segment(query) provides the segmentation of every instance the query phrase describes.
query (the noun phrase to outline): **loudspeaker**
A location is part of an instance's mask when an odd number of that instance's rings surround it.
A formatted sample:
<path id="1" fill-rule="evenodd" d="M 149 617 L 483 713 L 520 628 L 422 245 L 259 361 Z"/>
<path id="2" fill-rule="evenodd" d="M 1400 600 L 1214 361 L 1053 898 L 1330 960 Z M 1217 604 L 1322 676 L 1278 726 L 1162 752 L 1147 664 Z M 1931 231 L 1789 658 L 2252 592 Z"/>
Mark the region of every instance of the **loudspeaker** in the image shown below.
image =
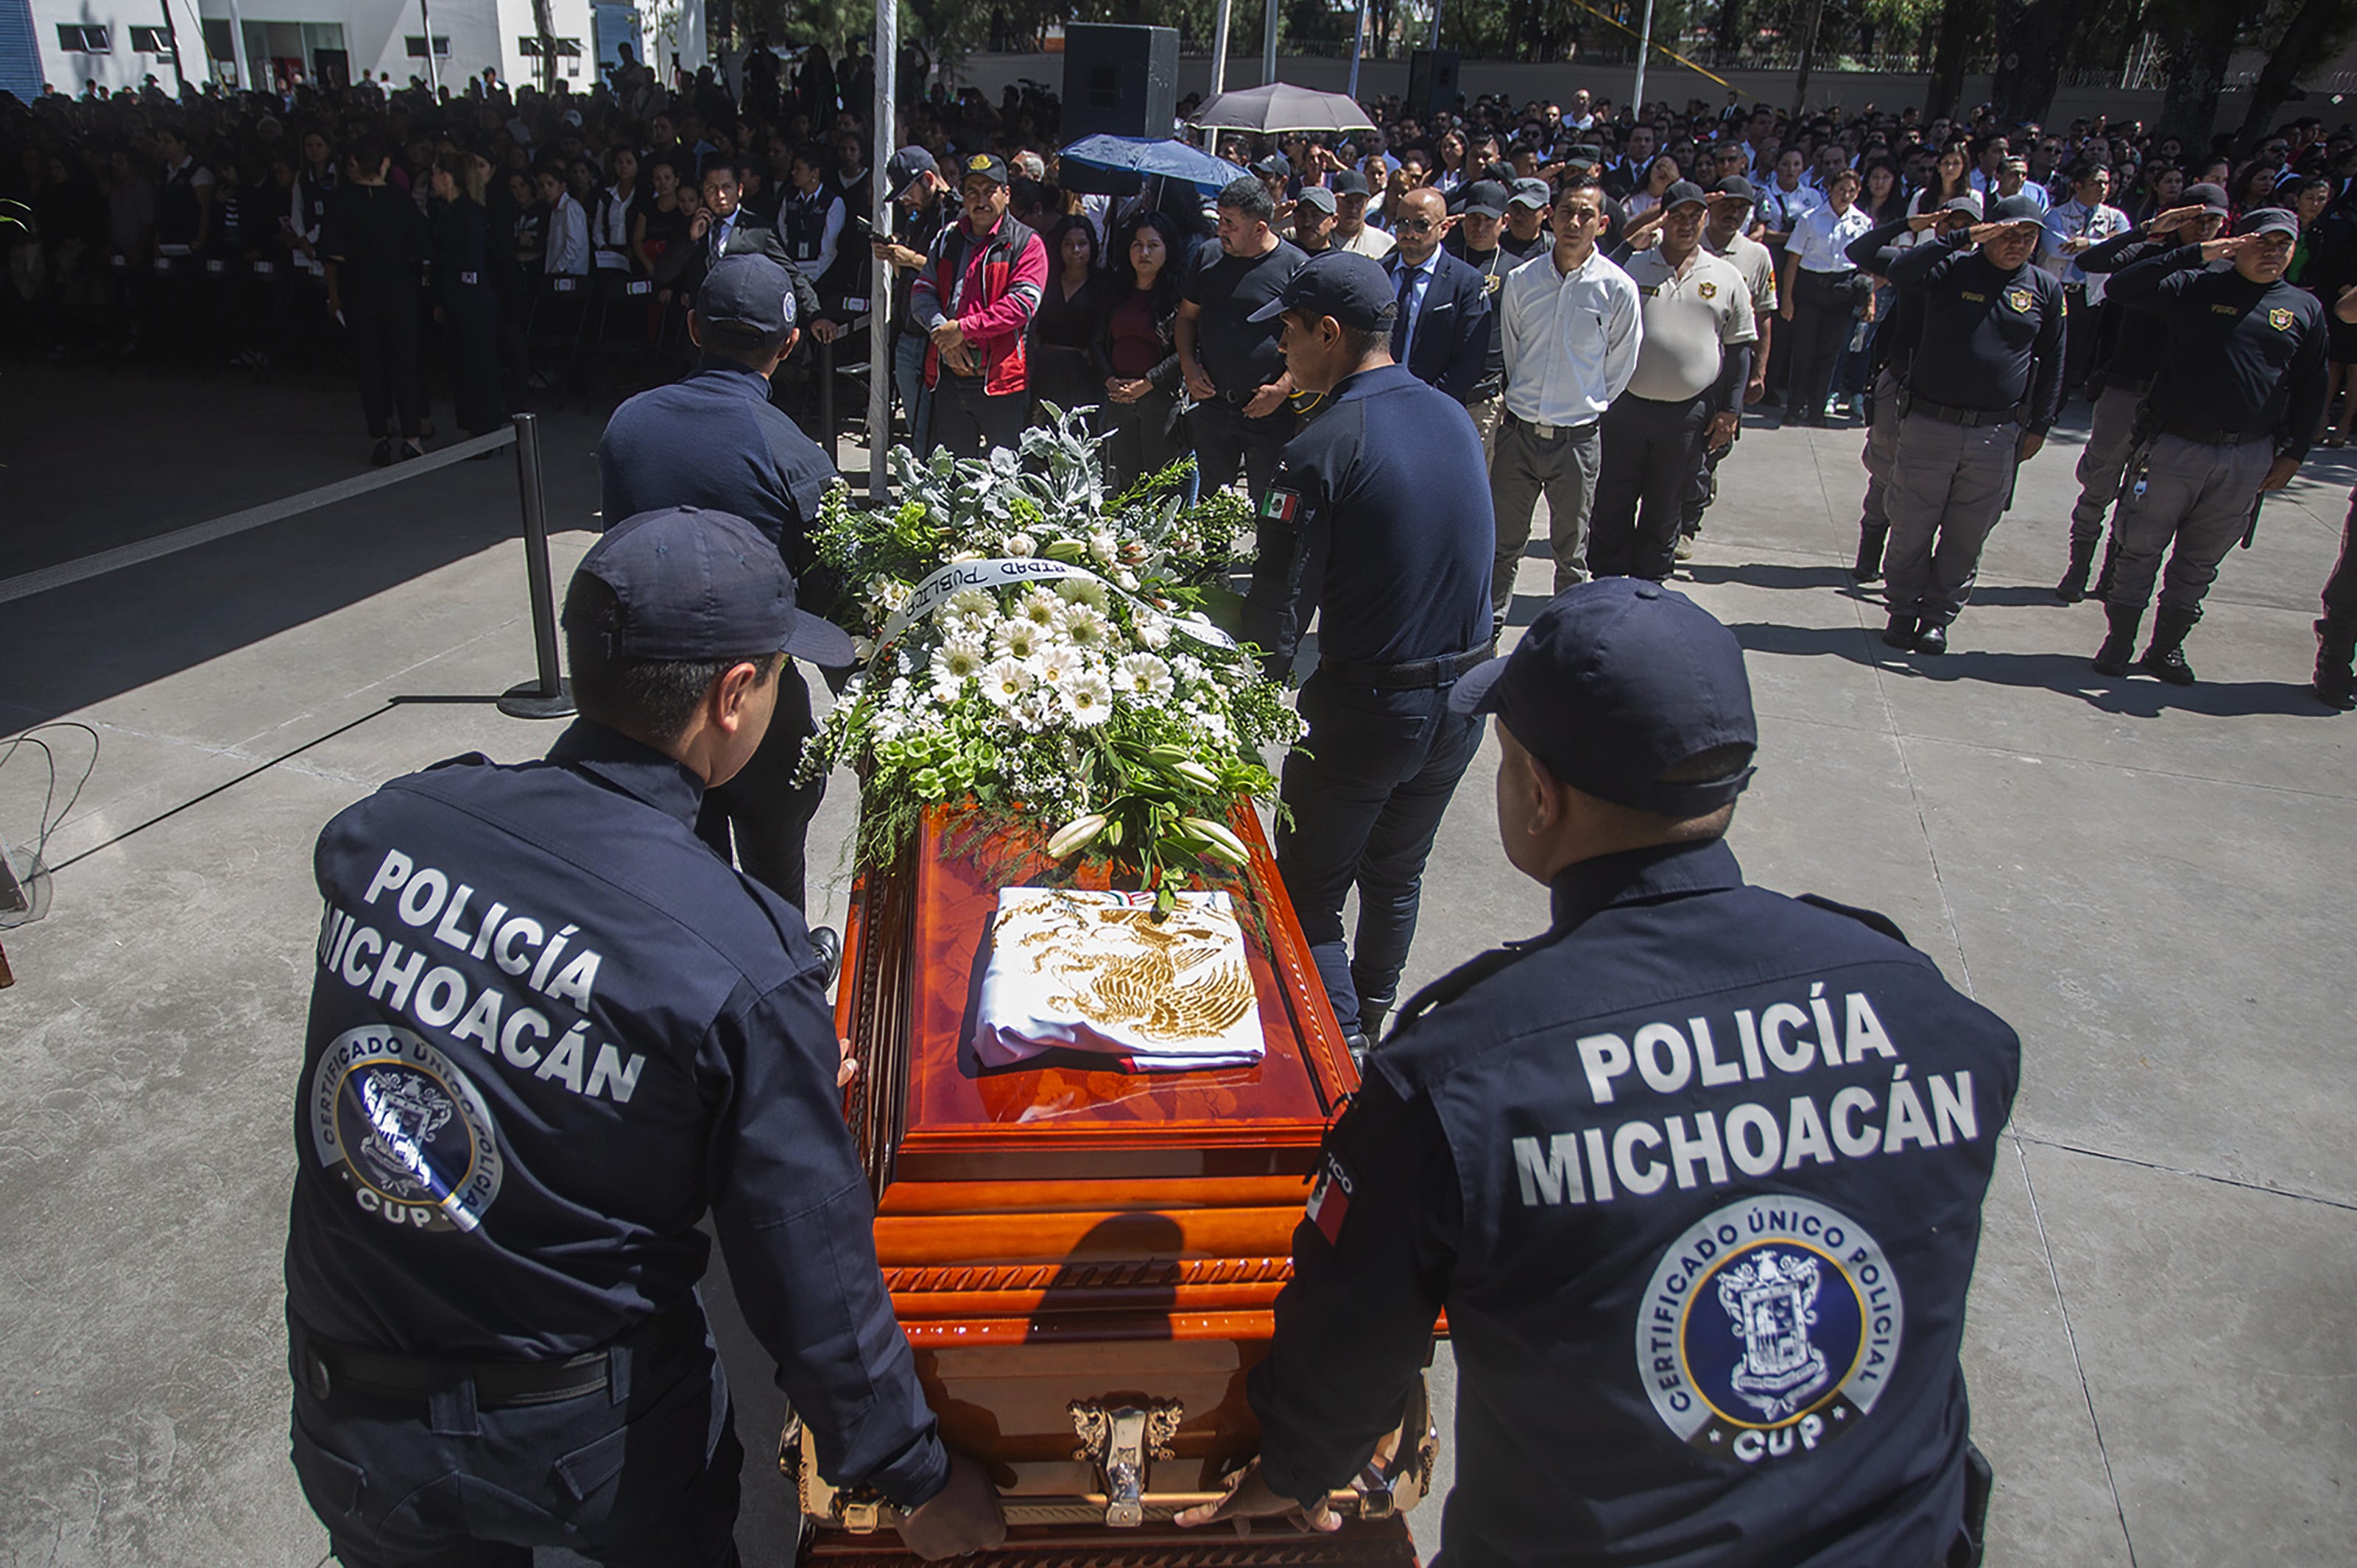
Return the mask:
<path id="1" fill-rule="evenodd" d="M 1408 116 L 1423 120 L 1437 109 L 1453 111 L 1457 107 L 1459 57 L 1458 51 L 1416 49 L 1412 53 L 1405 112 Z"/>
<path id="2" fill-rule="evenodd" d="M 1177 102 L 1178 34 L 1171 27 L 1103 24 L 1069 24 L 1065 29 L 1063 86 L 1061 95 L 1061 134 L 1067 142 L 1090 134 L 1105 134 L 1135 137 L 1165 138 L 1172 134 Z"/>

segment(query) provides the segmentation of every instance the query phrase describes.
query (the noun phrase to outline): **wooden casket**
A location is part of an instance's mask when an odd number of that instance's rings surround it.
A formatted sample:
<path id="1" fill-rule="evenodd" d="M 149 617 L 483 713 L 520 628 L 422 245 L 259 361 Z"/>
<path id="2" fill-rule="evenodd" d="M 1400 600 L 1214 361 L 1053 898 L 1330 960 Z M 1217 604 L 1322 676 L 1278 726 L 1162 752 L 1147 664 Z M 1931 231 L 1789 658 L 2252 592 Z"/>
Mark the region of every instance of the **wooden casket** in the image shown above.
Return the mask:
<path id="1" fill-rule="evenodd" d="M 1332 1499 L 1350 1521 L 1339 1534 L 1313 1537 L 1268 1520 L 1243 1540 L 1228 1525 L 1180 1532 L 1170 1515 L 1222 1493 L 1224 1477 L 1257 1450 L 1260 1431 L 1244 1398 L 1245 1374 L 1265 1354 L 1325 1127 L 1358 1080 L 1253 809 L 1241 801 L 1230 822 L 1251 853 L 1248 865 L 1224 883 L 1241 913 L 1266 1051 L 1258 1064 L 1171 1074 L 1092 1070 L 1090 1062 L 983 1070 L 969 1045 L 979 990 L 978 962 L 1001 886 L 1044 883 L 1104 887 L 1104 873 L 1060 873 L 1037 855 L 959 854 L 952 821 L 935 812 L 894 875 L 864 877 L 852 900 L 836 1019 L 860 1066 L 845 1103 L 877 1197 L 878 1258 L 945 1442 L 991 1463 L 1006 1501 L 1009 1562 L 1224 1563 L 1413 1563 L 1403 1512 L 1428 1486 L 1436 1444 L 1420 1394 L 1366 1477 Z M 826 1486 L 790 1429 L 780 1456 L 812 1524 L 804 1556 L 831 1563 L 913 1562 L 890 1531 L 889 1506 Z"/>

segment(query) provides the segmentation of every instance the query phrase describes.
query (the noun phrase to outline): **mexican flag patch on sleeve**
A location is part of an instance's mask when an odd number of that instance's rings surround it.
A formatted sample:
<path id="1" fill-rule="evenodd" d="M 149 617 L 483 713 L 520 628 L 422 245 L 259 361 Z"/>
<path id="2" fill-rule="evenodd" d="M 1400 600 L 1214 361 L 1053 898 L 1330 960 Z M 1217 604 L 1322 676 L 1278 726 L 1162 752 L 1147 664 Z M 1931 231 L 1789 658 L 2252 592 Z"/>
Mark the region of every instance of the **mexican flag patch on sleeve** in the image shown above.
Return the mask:
<path id="1" fill-rule="evenodd" d="M 1350 1175 L 1338 1159 L 1329 1153 L 1306 1206 L 1306 1217 L 1324 1235 L 1329 1245 L 1338 1245 L 1340 1233 L 1351 1201 L 1353 1183 Z"/>
<path id="2" fill-rule="evenodd" d="M 1262 504 L 1260 516 L 1266 521 L 1291 523 L 1297 520 L 1300 505 L 1300 498 L 1297 492 L 1273 487 L 1266 494 Z"/>

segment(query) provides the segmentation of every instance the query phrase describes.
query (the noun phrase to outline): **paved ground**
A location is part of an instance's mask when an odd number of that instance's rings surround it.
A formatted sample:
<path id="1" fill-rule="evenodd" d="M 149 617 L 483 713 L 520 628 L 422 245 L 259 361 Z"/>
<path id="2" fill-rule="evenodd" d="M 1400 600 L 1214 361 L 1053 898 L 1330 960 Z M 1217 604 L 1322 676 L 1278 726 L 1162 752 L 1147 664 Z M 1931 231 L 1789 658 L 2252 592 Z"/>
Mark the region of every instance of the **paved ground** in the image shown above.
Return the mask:
<path id="1" fill-rule="evenodd" d="M 1879 608 L 1849 589 L 1859 435 L 1754 430 L 1730 462 L 1690 590 L 1745 639 L 1764 725 L 1762 768 L 1733 837 L 1756 880 L 1885 908 L 1962 984 L 2018 1024 L 2026 1042 L 2026 1079 L 1990 1204 L 1966 1350 L 1979 1439 L 1998 1472 L 1993 1564 L 2344 1563 L 2357 1519 L 2350 1392 L 2357 1379 L 2357 1187 L 2347 1133 L 2357 1104 L 2345 891 L 2357 878 L 2351 803 L 2357 727 L 2304 696 L 2315 604 L 2353 474 L 2327 456 L 2267 510 L 2256 548 L 2234 559 L 2190 651 L 2203 682 L 2189 693 L 2089 672 L 2101 612 L 2053 604 L 2075 435 L 2033 462 L 1945 660 L 1892 658 L 1875 639 Z M 531 672 L 511 467 L 505 460 L 457 467 L 364 499 L 0 608 L 0 735 L 59 718 L 91 725 L 103 743 L 92 779 L 48 844 L 59 872 L 49 919 L 5 938 L 18 980 L 0 1012 L 0 1563 L 311 1567 L 326 1551 L 286 1466 L 279 1258 L 293 1155 L 289 1110 L 316 918 L 307 848 L 325 818 L 384 779 L 462 748 L 520 759 L 546 746 L 552 727 L 500 718 L 484 699 Z M 359 461 L 351 392 L 11 369 L 0 381 L 0 575 L 37 569 L 343 476 Z M 1444 827 L 1411 984 L 1544 918 L 1544 895 L 1504 868 L 1491 836 L 1487 750 Z M 588 543 L 597 420 L 573 413 L 545 420 L 560 575 Z M 44 779 L 27 752 L 0 768 L 0 835 L 30 836 Z M 748 1448 L 776 1429 L 763 1369 L 740 1337 L 731 1347 Z M 785 1498 L 753 1473 L 748 1560 L 773 1563 Z M 838 789 L 816 831 L 822 843 L 848 832 L 848 792 Z M 90 741 L 45 731 L 75 773 Z"/>

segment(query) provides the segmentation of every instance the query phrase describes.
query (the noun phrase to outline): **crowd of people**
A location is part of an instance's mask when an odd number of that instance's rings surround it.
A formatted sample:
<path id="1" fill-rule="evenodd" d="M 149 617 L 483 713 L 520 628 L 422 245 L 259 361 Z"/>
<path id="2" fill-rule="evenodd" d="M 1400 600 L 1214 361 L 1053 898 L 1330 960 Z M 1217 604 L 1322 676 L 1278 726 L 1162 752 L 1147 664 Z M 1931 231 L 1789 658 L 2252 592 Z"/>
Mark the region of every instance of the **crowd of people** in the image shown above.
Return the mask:
<path id="1" fill-rule="evenodd" d="M 2107 285 L 2119 252 L 2199 206 L 2231 233 L 2255 211 L 2290 214 L 2287 281 L 2319 305 L 2326 392 L 2298 445 L 2341 446 L 2357 427 L 2357 328 L 2331 310 L 2357 277 L 2357 133 L 2298 117 L 2245 158 L 2100 116 L 2058 127 L 1875 111 L 1792 115 L 1738 99 L 1629 113 L 1586 92 L 1518 105 L 1488 94 L 1419 116 L 1392 100 L 1369 105 L 1374 130 L 1219 138 L 1237 175 L 1223 189 L 1155 180 L 1124 192 L 1061 166 L 1055 96 L 907 85 L 888 167 L 870 170 L 872 59 L 812 48 L 791 67 L 763 44 L 745 60 L 737 94 L 710 68 L 664 85 L 630 58 L 587 92 L 503 88 L 490 72 L 457 91 L 378 82 L 240 95 L 87 94 L 0 106 L 0 194 L 23 205 L 8 235 L 11 325 L 47 353 L 155 354 L 236 366 L 348 367 L 360 384 L 369 456 L 382 465 L 421 452 L 436 429 L 429 391 L 447 391 L 457 428 L 481 434 L 540 393 L 606 367 L 618 392 L 672 379 L 694 362 L 686 306 L 720 255 L 757 250 L 790 265 L 803 331 L 772 392 L 813 424 L 817 378 L 865 363 L 877 261 L 888 265 L 896 434 L 922 449 L 1008 446 L 1045 404 L 1093 407 L 1117 482 L 1192 456 L 1200 485 L 1241 481 L 1261 506 L 1280 452 L 1317 403 L 1287 383 L 1275 322 L 1252 318 L 1306 257 L 1334 250 L 1378 259 L 1399 285 L 1394 355 L 1467 408 L 1482 437 L 1500 531 L 1495 613 L 1502 625 L 1537 498 L 1547 498 L 1558 587 L 1595 571 L 1663 577 L 1692 550 L 1726 453 L 1744 425 L 1871 425 L 1857 578 L 1881 578 L 1910 322 L 1899 258 L 2007 209 L 2056 320 L 2051 396 L 2114 405 L 2104 460 L 2086 467 L 2061 597 L 2083 596 L 2150 370 Z M 1896 646 L 1942 648 L 1978 552 L 1942 541 L 1943 583 Z M 1668 308 L 1663 288 L 1715 303 L 1691 320 Z M 879 172 L 894 218 L 890 234 L 870 227 Z M 1913 584 L 1915 540 L 1902 530 L 1901 595 Z M 1596 331 L 1570 330 L 1565 310 L 1591 312 Z"/>

